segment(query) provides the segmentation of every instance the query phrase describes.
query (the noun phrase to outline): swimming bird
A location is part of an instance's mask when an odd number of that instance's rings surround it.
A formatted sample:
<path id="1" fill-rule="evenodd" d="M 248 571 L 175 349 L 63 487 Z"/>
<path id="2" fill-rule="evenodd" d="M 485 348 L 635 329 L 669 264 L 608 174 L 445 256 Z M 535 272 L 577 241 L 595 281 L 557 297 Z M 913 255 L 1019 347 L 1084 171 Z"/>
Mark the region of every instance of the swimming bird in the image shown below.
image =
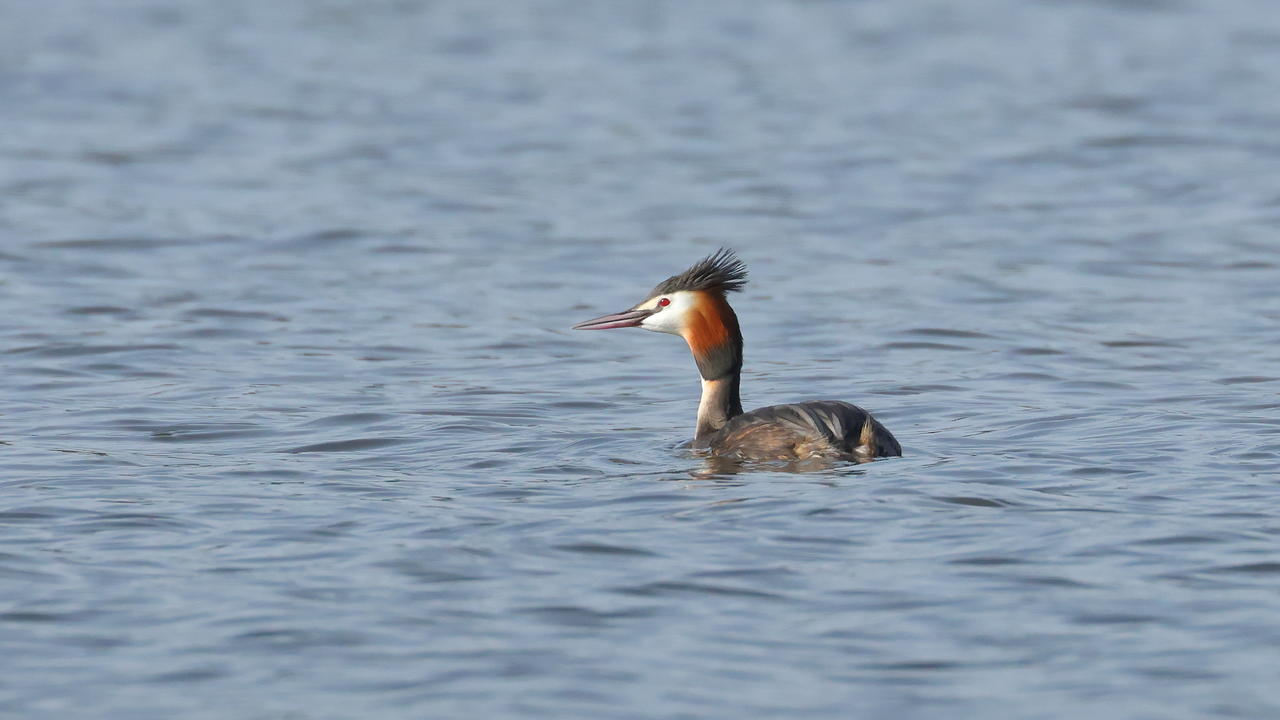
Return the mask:
<path id="1" fill-rule="evenodd" d="M 573 329 L 594 330 L 634 327 L 681 336 L 687 343 L 700 374 L 702 386 L 693 446 L 718 455 L 750 460 L 790 460 L 818 457 L 831 457 L 864 462 L 880 457 L 901 456 L 901 446 L 888 430 L 863 409 L 842 401 L 814 401 L 768 406 L 744 413 L 740 399 L 740 380 L 743 358 L 743 340 L 736 315 L 725 295 L 743 289 L 748 269 L 731 249 L 721 248 L 680 274 L 671 277 L 656 286 L 643 301 L 620 313 L 606 315 L 574 325 Z"/>

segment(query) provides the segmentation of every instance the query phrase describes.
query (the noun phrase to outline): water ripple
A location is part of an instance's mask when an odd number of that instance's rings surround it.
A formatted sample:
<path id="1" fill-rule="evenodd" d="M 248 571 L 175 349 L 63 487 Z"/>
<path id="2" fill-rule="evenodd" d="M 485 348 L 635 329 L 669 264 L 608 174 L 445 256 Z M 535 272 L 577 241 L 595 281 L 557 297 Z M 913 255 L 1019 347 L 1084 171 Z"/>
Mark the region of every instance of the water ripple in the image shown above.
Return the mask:
<path id="1" fill-rule="evenodd" d="M 532 3 L 89 2 L 7 4 L 9 35 L 0 46 L 0 187 L 9 201 L 0 220 L 0 322 L 6 405 L 0 416 L 0 571 L 7 664 L 0 709 L 18 718 L 549 717 L 1275 717 L 1280 448 L 1277 140 L 1280 14 L 1262 0 L 1201 7 L 1173 0 L 933 3 Z M 746 341 L 742 399 L 748 408 L 815 397 L 868 406 L 904 443 L 905 456 L 872 463 L 737 464 L 702 457 L 689 448 L 700 384 L 680 339 L 636 331 L 574 333 L 573 322 L 637 302 L 655 284 L 721 244 L 734 246 L 751 268 L 751 284 L 732 298 Z"/>

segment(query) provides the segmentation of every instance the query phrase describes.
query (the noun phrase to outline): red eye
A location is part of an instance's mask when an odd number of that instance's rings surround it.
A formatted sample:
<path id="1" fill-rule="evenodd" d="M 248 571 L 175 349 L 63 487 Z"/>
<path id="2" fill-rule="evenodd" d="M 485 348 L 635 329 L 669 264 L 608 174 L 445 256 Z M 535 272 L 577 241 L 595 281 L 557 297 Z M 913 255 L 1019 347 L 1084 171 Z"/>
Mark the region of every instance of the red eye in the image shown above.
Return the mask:
<path id="1" fill-rule="evenodd" d="M 661 298 L 658 302 L 659 307 L 667 307 L 670 303 L 670 299 L 666 298 Z"/>

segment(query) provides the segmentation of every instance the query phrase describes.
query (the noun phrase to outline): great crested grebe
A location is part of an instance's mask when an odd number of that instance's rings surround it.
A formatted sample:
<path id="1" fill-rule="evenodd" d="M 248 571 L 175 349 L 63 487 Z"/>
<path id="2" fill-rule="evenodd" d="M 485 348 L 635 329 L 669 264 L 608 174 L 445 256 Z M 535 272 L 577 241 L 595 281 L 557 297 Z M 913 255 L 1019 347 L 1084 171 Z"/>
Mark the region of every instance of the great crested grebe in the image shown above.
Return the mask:
<path id="1" fill-rule="evenodd" d="M 834 457 L 864 462 L 880 457 L 901 455 L 900 445 L 889 431 L 862 408 L 841 401 L 814 401 L 770 406 L 743 413 L 739 391 L 744 344 L 736 315 L 724 295 L 743 289 L 748 271 L 732 250 L 722 248 L 683 272 L 660 283 L 644 301 L 621 313 L 606 315 L 574 325 L 574 329 L 590 330 L 632 327 L 678 335 L 686 340 L 702 378 L 702 391 L 693 446 L 716 454 L 754 460 L 782 460 L 821 457 Z"/>

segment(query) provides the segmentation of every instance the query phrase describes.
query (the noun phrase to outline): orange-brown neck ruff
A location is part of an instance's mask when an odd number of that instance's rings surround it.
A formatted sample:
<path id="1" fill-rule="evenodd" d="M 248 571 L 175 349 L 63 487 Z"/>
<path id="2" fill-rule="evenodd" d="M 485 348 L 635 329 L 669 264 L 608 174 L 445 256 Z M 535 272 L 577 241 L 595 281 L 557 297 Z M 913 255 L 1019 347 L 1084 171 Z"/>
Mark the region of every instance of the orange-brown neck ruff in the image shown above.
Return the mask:
<path id="1" fill-rule="evenodd" d="M 697 292 L 696 301 L 688 311 L 682 334 L 689 346 L 702 377 L 702 397 L 699 407 L 695 439 L 705 439 L 724 425 L 729 419 L 743 413 L 739 391 L 743 343 L 736 315 L 721 293 Z"/>
<path id="2" fill-rule="evenodd" d="M 687 312 L 687 317 L 682 333 L 697 363 L 703 378 L 707 380 L 715 380 L 740 370 L 742 338 L 736 315 L 723 296 L 719 293 L 697 292 L 695 302 Z"/>

